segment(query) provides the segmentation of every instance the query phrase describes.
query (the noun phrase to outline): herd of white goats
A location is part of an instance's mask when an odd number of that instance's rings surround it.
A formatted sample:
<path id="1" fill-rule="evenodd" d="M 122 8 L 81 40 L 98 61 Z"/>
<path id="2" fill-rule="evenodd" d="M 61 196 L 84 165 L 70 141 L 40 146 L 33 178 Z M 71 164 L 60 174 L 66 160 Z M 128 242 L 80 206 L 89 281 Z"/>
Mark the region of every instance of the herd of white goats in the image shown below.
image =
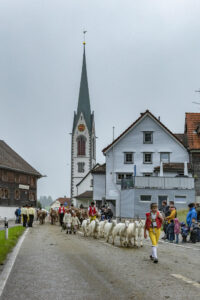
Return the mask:
<path id="1" fill-rule="evenodd" d="M 84 236 L 90 236 L 96 238 L 105 238 L 107 243 L 111 237 L 113 246 L 115 244 L 115 240 L 117 236 L 120 238 L 120 245 L 128 247 L 128 246 L 143 247 L 144 231 L 145 221 L 143 220 L 137 220 L 133 222 L 131 222 L 127 220 L 126 219 L 124 223 L 117 223 L 116 219 L 111 221 L 112 222 L 104 221 L 100 221 L 97 219 L 90 222 L 90 221 L 91 220 L 87 219 L 83 221 L 82 225 L 82 229 Z"/>

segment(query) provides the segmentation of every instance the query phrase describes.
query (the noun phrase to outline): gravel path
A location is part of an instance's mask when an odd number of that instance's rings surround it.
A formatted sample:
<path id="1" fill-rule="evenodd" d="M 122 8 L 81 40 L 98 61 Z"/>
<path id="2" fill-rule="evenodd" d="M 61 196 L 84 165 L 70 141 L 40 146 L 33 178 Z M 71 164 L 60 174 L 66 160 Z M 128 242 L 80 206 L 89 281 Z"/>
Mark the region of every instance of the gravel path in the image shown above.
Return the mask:
<path id="1" fill-rule="evenodd" d="M 103 240 L 94 240 L 91 238 L 84 238 L 81 234 L 73 235 L 68 235 L 60 231 L 60 227 L 48 225 L 38 226 L 30 229 L 23 244 L 5 288 L 1 300 L 23 300 L 27 299 L 32 300 L 38 299 L 43 300 L 85 299 L 89 300 L 102 299 L 126 299 L 147 300 L 156 299 L 177 299 L 175 300 L 197 299 L 200 292 L 200 272 L 199 274 L 200 264 L 199 258 L 200 252 L 200 246 L 187 244 L 187 248 L 179 247 L 165 243 L 161 243 L 159 247 L 159 264 L 155 265 L 148 258 L 151 247 L 149 241 L 145 242 L 145 246 L 139 249 L 121 248 L 118 245 L 114 247 Z M 184 281 L 185 277 L 190 280 L 189 284 Z M 176 277 L 172 276 L 174 273 Z"/>

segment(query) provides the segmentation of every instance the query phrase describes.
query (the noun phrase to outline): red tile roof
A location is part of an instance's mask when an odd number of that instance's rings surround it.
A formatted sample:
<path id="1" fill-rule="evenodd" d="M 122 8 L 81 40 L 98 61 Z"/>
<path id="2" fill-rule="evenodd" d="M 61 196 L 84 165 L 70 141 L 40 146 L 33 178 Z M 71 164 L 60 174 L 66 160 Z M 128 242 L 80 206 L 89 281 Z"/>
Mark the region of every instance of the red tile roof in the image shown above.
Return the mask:
<path id="1" fill-rule="evenodd" d="M 188 148 L 191 150 L 200 150 L 200 134 L 197 133 L 198 126 L 200 129 L 200 113 L 186 113 L 185 122 L 185 133 L 187 136 L 188 144 Z"/>
<path id="2" fill-rule="evenodd" d="M 61 197 L 55 200 L 61 202 L 59 203 L 64 205 L 66 201 L 67 203 L 67 205 L 70 206 L 71 204 L 71 198 L 67 198 L 65 197 L 63 198 Z"/>

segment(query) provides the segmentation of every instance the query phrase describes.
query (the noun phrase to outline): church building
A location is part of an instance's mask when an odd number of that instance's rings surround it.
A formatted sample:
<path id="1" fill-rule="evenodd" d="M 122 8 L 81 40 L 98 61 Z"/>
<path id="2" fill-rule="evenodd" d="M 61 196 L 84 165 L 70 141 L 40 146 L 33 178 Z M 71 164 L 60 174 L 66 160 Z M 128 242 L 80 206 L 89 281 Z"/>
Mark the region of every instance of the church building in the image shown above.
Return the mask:
<path id="1" fill-rule="evenodd" d="M 85 45 L 85 41 L 83 44 L 83 55 L 82 70 L 80 86 L 77 111 L 74 114 L 74 118 L 72 132 L 71 157 L 71 198 L 75 206 L 79 204 L 77 199 L 75 198 L 77 195 L 77 185 L 87 174 L 94 167 L 96 163 L 96 138 L 95 131 L 94 112 L 91 112 L 89 92 L 87 75 L 86 60 Z"/>

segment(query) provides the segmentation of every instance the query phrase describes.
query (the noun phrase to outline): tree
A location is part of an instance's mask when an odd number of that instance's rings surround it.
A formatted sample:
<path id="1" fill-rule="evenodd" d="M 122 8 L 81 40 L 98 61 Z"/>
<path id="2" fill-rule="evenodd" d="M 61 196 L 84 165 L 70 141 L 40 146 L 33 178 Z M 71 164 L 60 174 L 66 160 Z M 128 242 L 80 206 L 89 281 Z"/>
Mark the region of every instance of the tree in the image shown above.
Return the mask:
<path id="1" fill-rule="evenodd" d="M 37 201 L 37 208 L 42 209 L 42 206 L 40 201 Z"/>

